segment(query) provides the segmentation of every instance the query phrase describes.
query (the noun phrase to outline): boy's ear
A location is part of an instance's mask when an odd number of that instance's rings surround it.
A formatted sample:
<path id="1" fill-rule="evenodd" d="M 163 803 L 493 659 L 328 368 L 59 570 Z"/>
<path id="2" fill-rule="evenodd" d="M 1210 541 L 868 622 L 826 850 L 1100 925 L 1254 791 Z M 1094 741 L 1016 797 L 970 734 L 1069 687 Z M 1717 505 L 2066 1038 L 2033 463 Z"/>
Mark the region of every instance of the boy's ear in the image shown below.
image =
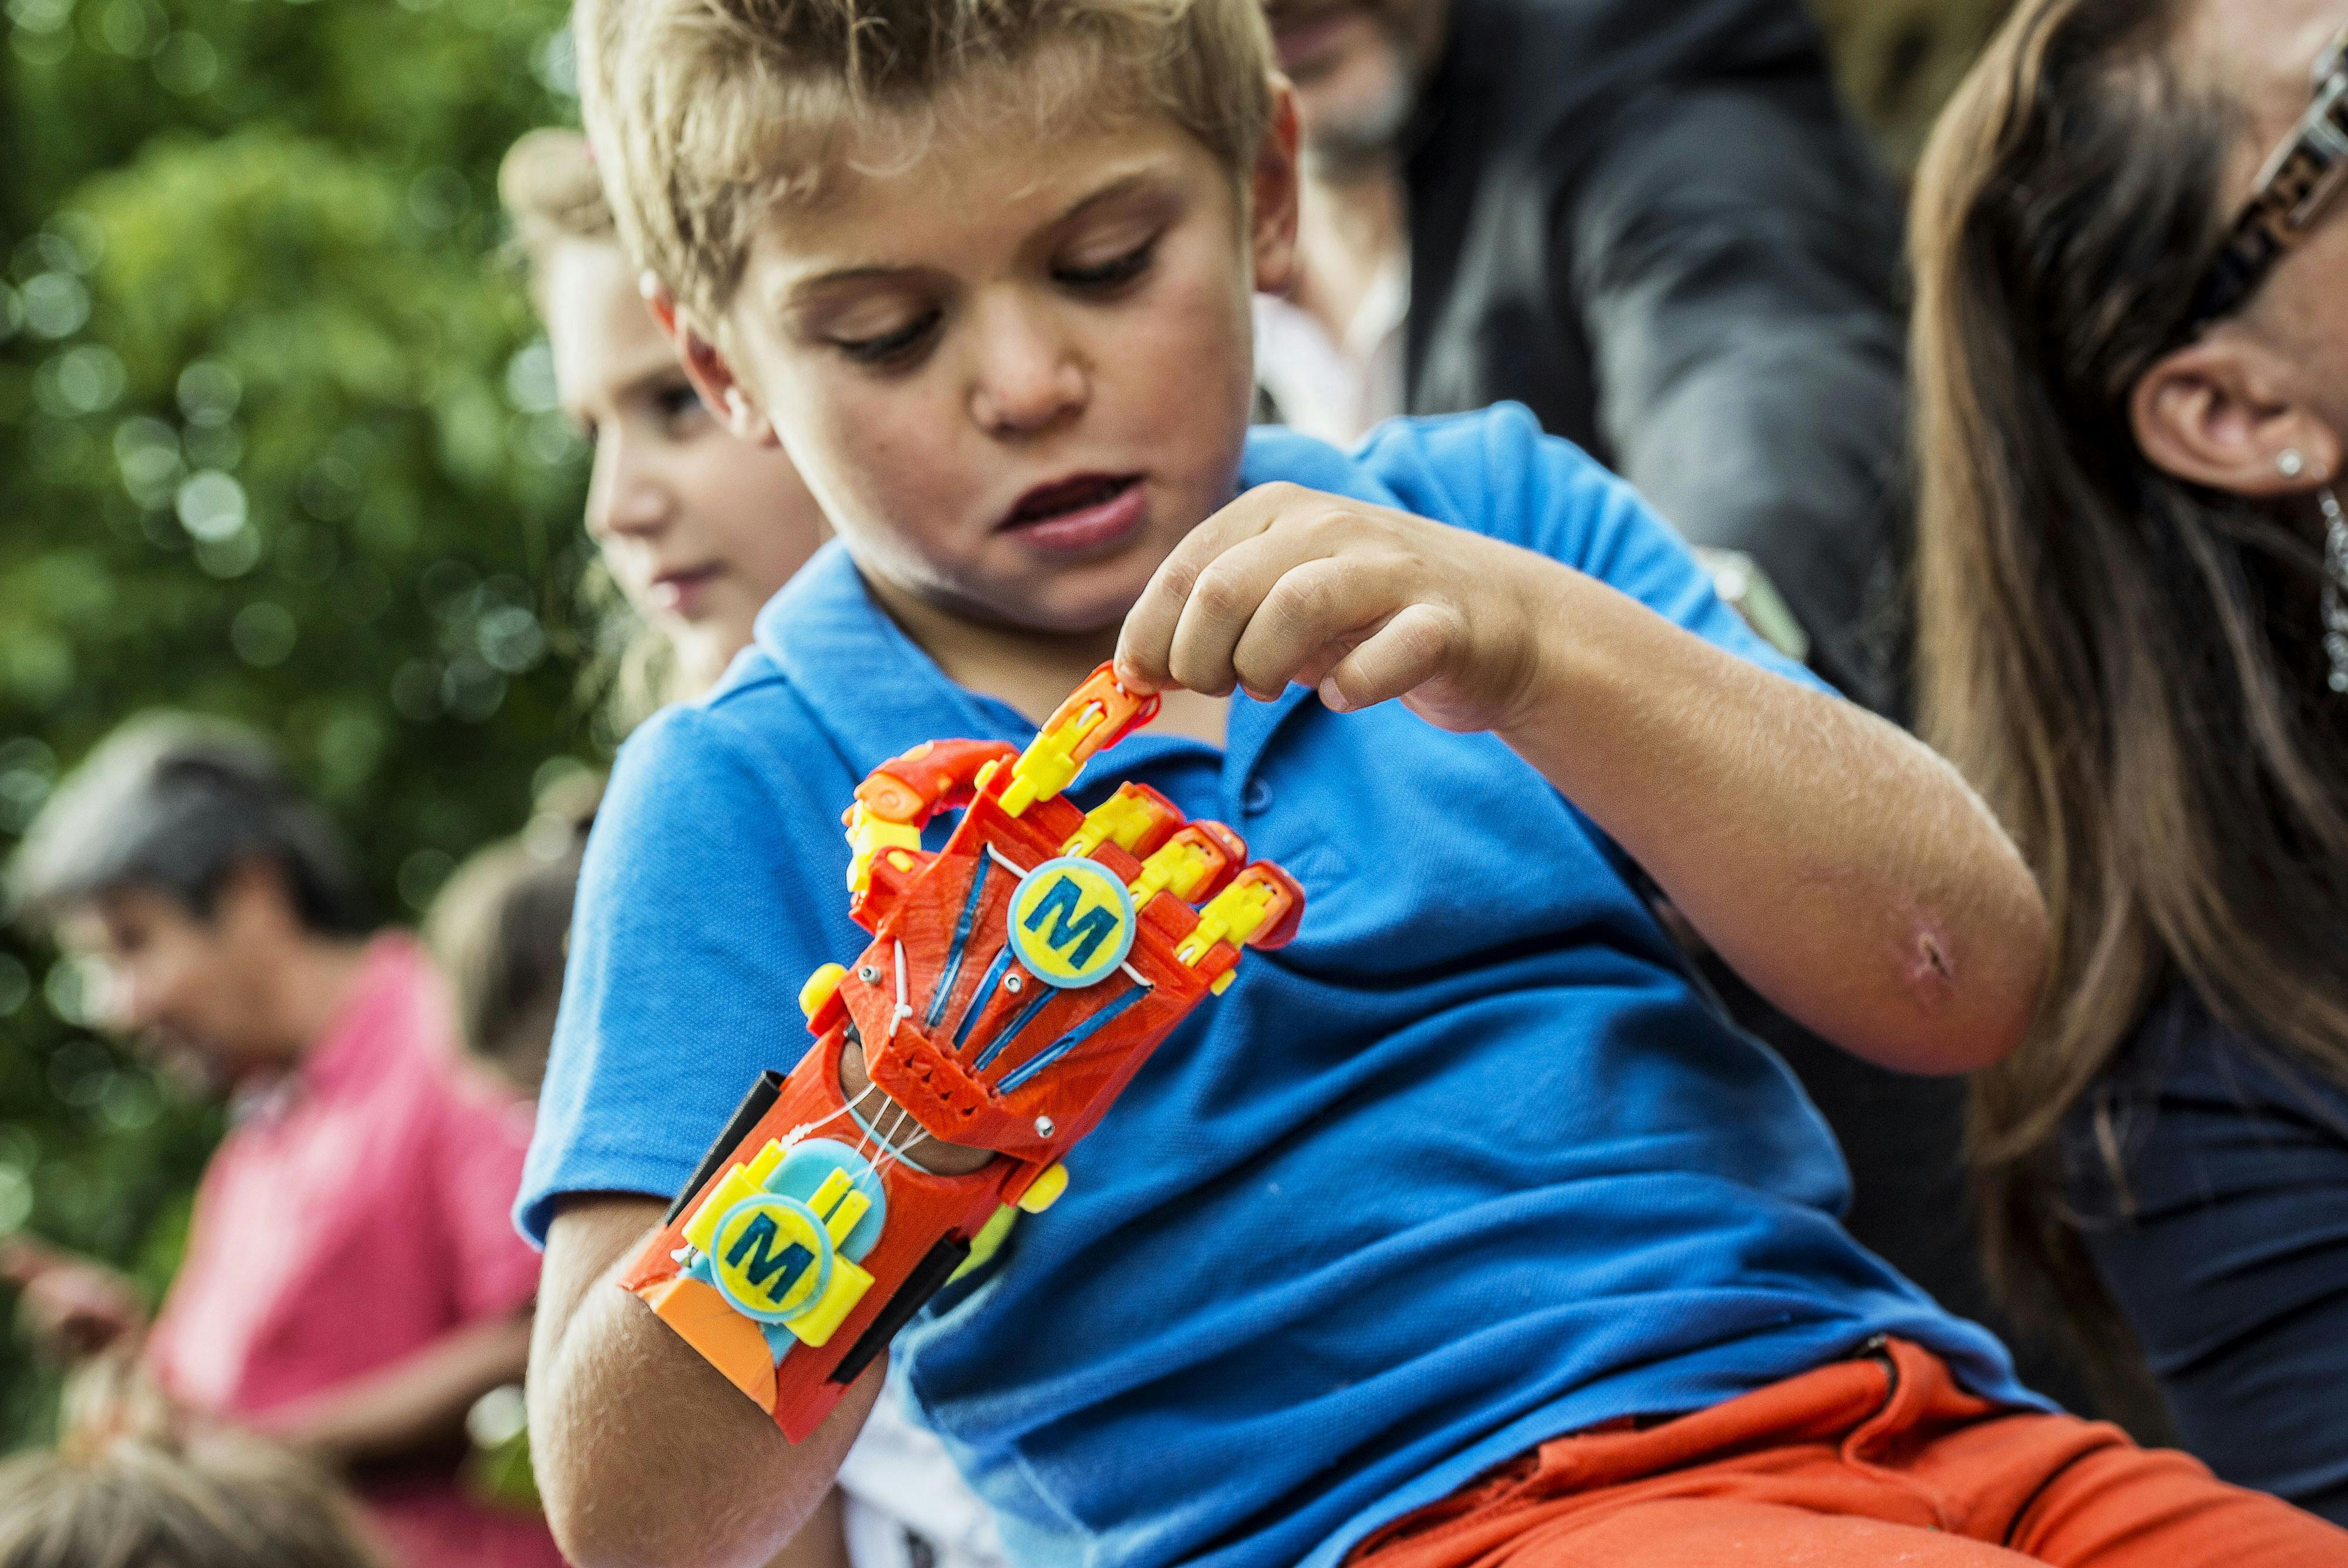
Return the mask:
<path id="1" fill-rule="evenodd" d="M 1294 90 L 1284 77 L 1274 74 L 1272 117 L 1259 148 L 1251 185 L 1251 239 L 1255 288 L 1267 292 L 1284 292 L 1292 285 L 1295 276 L 1299 197 L 1301 128 Z"/>
<path id="2" fill-rule="evenodd" d="M 2139 448 L 2155 466 L 2187 482 L 2237 495 L 2260 497 L 2302 494 L 2341 474 L 2343 454 L 2343 435 L 2314 410 L 2302 374 L 2291 363 L 2240 328 L 2224 328 L 2167 354 L 2141 376 L 2129 399 L 2130 424 Z M 2287 464 L 2287 452 L 2299 454 L 2297 465 Z"/>
<path id="3" fill-rule="evenodd" d="M 652 315 L 676 349 L 686 377 L 705 406 L 735 436 L 754 445 L 773 446 L 780 444 L 770 422 L 759 408 L 721 350 L 678 312 L 673 296 L 653 273 L 645 272 L 639 284 Z"/>

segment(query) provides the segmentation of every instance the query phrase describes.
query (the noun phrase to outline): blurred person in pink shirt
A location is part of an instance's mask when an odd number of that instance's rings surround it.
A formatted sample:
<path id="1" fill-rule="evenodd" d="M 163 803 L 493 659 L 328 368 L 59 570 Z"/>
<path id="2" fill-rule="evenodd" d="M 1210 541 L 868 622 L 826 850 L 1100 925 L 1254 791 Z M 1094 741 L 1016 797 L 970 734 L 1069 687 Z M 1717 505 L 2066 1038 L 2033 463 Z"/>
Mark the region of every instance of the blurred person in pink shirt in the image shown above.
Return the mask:
<path id="1" fill-rule="evenodd" d="M 341 1468 L 397 1558 L 409 1565 L 560 1563 L 542 1521 L 477 1503 L 458 1482 L 465 1412 L 482 1392 L 520 1378 L 539 1263 L 507 1219 L 529 1136 L 529 1105 L 459 1060 L 447 994 L 409 938 L 375 928 L 343 841 L 326 815 L 289 784 L 266 743 L 230 727 L 168 714 L 132 723 L 98 747 L 46 809 L 11 866 L 10 891 L 19 917 L 46 923 L 97 978 L 98 1017 L 232 1100 L 232 1128 L 201 1180 L 184 1262 L 150 1327 L 129 1282 L 98 1265 L 19 1242 L 4 1261 L 25 1286 L 24 1310 L 37 1332 L 70 1354 L 135 1340 L 162 1389 L 190 1412 L 262 1432 Z"/>

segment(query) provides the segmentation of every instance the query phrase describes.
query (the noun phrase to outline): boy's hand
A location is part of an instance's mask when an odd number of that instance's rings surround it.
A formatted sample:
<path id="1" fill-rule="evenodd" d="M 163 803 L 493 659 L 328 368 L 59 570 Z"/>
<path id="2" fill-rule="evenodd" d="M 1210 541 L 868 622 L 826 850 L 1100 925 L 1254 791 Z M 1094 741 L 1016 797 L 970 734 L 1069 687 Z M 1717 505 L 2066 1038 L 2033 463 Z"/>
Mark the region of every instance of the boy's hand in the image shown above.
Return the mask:
<path id="1" fill-rule="evenodd" d="M 1284 483 L 1251 488 L 1201 524 L 1163 561 L 1125 621 L 1116 660 L 1119 679 L 1144 691 L 1176 686 L 1220 697 L 1237 687 L 1267 701 L 1294 682 L 1316 688 L 1326 706 L 1344 712 L 1397 698 L 1431 723 L 1457 733 L 1504 727 L 1528 702 L 1535 679 L 1541 605 L 1555 605 L 1556 577 L 1570 569 L 1487 538 L 1395 510 Z"/>

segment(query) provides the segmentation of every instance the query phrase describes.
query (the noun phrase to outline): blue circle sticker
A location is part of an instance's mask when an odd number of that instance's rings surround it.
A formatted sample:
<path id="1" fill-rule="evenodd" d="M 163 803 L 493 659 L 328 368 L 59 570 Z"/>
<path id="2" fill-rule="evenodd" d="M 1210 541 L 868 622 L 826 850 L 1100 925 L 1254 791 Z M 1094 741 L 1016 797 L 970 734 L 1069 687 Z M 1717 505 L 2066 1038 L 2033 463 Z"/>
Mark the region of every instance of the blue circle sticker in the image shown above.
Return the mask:
<path id="1" fill-rule="evenodd" d="M 1065 856 L 1035 867 L 1019 884 L 1009 904 L 1010 941 L 1015 954 L 1031 973 L 1050 986 L 1069 989 L 1091 986 L 1113 973 L 1128 956 L 1137 933 L 1137 914 L 1130 892 L 1113 873 L 1096 860 Z"/>
<path id="2" fill-rule="evenodd" d="M 728 1208 L 715 1226 L 709 1255 L 712 1276 L 719 1291 L 736 1310 L 759 1322 L 782 1323 L 792 1319 L 820 1297 L 829 1283 L 834 1252 L 824 1225 L 805 1204 L 784 1194 L 762 1192 L 744 1198 Z"/>

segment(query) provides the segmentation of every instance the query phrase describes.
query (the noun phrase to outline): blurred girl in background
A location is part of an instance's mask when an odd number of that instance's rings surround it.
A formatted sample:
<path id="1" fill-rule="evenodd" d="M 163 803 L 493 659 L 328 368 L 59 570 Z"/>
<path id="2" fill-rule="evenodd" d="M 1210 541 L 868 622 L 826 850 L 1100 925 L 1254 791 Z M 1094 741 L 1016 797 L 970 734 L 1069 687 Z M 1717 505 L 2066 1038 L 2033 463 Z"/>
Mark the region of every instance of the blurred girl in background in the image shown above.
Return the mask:
<path id="1" fill-rule="evenodd" d="M 500 172 L 500 193 L 530 270 L 532 290 L 551 346 L 561 405 L 594 451 L 585 521 L 620 602 L 612 609 L 642 627 L 623 655 L 619 696 L 623 722 L 705 692 L 750 639 L 755 613 L 791 578 L 829 533 L 820 510 L 780 448 L 737 441 L 702 406 L 638 288 L 639 275 L 617 241 L 594 166 L 579 134 L 548 128 L 525 137 L 509 152 Z"/>
<path id="2" fill-rule="evenodd" d="M 1914 219 L 1921 506 L 1920 643 L 1925 732 L 1983 792 L 2034 864 L 2055 926 L 2057 963 L 2029 1043 L 1977 1082 L 1974 1130 L 1993 1263 L 2016 1285 L 2045 1284 L 2107 1362 L 2125 1321 L 2141 1342 L 2186 1442 L 2223 1475 L 2348 1522 L 2348 0 L 2024 0 L 1951 108 L 1924 161 Z"/>
<path id="3" fill-rule="evenodd" d="M 638 287 L 638 275 L 620 246 L 583 138 L 551 128 L 525 136 L 506 157 L 499 190 L 525 254 L 553 356 L 560 401 L 595 448 L 586 513 L 606 571 L 642 628 L 623 656 L 615 696 L 623 723 L 705 692 L 751 639 L 754 617 L 829 534 L 821 512 L 779 447 L 739 443 L 701 405 Z M 432 922 L 436 946 L 480 1052 L 533 1094 L 551 1038 L 572 901 L 592 803 L 551 798 L 520 839 L 487 850 L 453 880 Z M 855 1568 L 987 1568 L 1002 1559 L 992 1520 L 933 1437 L 907 1419 L 899 1390 L 886 1390 L 840 1473 L 840 1487 L 780 1562 L 813 1568 L 851 1561 Z"/>

